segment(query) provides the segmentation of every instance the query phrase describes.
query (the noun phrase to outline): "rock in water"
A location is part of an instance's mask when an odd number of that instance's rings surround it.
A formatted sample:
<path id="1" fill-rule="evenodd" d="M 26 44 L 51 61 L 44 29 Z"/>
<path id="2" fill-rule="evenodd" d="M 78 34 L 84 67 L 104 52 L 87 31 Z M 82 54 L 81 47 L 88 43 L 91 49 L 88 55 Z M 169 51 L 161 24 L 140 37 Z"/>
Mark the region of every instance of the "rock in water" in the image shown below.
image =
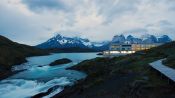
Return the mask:
<path id="1" fill-rule="evenodd" d="M 66 64 L 72 62 L 70 59 L 64 58 L 63 59 L 59 59 L 49 64 L 51 66 L 59 65 L 62 64 Z"/>

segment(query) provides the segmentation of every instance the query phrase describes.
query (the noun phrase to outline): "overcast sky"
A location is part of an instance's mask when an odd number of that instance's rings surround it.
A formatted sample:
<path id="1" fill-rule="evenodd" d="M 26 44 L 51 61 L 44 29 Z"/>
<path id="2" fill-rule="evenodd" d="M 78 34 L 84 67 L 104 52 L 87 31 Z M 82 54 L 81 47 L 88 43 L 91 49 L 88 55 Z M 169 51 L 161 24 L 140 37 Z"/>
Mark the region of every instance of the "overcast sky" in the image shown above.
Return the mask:
<path id="1" fill-rule="evenodd" d="M 3 35 L 15 41 L 31 45 L 35 45 L 47 40 L 49 38 L 53 36 L 57 33 L 59 33 L 65 36 L 78 36 L 88 38 L 93 41 L 111 40 L 114 35 L 121 34 L 139 36 L 146 33 L 151 34 L 158 36 L 165 34 L 169 35 L 171 38 L 175 39 L 175 0 L 0 0 L 0 35 Z"/>

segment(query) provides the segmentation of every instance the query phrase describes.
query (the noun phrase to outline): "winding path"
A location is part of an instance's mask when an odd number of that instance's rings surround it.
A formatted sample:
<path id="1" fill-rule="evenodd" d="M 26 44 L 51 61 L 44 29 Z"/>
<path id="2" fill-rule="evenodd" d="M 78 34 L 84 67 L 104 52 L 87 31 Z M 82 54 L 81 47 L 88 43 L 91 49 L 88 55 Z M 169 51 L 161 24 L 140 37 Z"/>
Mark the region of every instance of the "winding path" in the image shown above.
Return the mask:
<path id="1" fill-rule="evenodd" d="M 149 64 L 151 67 L 160 72 L 160 73 L 164 75 L 168 78 L 174 82 L 175 82 L 175 69 L 169 67 L 162 64 L 162 61 L 165 59 L 160 59 L 162 60 L 155 61 Z"/>

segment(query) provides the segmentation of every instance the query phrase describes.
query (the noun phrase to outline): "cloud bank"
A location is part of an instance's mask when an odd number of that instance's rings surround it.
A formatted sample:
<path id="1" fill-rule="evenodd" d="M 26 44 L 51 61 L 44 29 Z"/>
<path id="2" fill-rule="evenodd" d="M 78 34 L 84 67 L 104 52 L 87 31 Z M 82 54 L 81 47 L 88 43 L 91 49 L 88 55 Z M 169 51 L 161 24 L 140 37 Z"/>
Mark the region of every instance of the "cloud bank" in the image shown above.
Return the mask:
<path id="1" fill-rule="evenodd" d="M 114 35 L 119 34 L 127 34 L 125 35 L 131 34 L 137 36 L 144 35 L 142 34 L 148 33 L 153 34 L 158 36 L 165 34 L 169 35 L 171 38 L 175 39 L 175 18 L 174 20 L 175 14 L 175 0 L 1 0 L 0 5 L 0 34 L 10 38 L 15 41 L 31 45 L 35 45 L 46 40 L 52 36 L 57 33 L 67 36 L 79 36 L 88 38 L 93 41 L 110 40 Z"/>

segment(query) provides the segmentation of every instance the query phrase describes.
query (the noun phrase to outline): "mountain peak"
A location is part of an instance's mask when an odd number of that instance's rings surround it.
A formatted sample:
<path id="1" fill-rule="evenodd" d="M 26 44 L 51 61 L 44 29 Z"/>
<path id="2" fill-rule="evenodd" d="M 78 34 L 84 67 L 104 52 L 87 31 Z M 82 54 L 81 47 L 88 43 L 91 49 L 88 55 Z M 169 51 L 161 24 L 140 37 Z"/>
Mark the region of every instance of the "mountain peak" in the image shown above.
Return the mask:
<path id="1" fill-rule="evenodd" d="M 122 33 L 120 36 L 121 37 L 125 37 Z"/>
<path id="2" fill-rule="evenodd" d="M 92 42 L 88 40 L 90 39 L 78 37 L 68 37 L 62 36 L 59 34 L 57 34 L 57 35 L 51 38 L 47 41 L 41 44 L 37 45 L 37 47 L 42 48 L 47 48 L 45 49 L 50 48 L 76 48 L 74 47 L 85 48 L 83 49 L 88 48 L 98 48 L 102 46 L 97 46 Z M 106 43 L 105 44 L 106 46 Z"/>
<path id="3" fill-rule="evenodd" d="M 157 36 L 149 34 L 145 34 L 140 37 L 142 38 L 138 38 L 131 36 L 133 35 L 128 35 L 125 39 L 125 36 L 123 35 L 115 35 L 112 40 L 112 43 L 125 43 L 126 41 L 132 43 L 130 44 L 141 43 L 148 43 L 146 44 L 151 43 L 164 43 L 172 41 L 169 37 L 168 35 L 164 35 L 160 37 L 155 37 Z"/>
<path id="4" fill-rule="evenodd" d="M 131 35 L 129 35 L 128 34 L 127 39 L 130 38 L 135 38 Z"/>
<path id="5" fill-rule="evenodd" d="M 162 35 L 162 37 L 170 37 L 167 35 Z"/>
<path id="6" fill-rule="evenodd" d="M 163 42 L 169 42 L 173 40 L 167 35 L 162 35 L 162 36 L 158 38 L 158 41 L 162 43 Z"/>
<path id="7" fill-rule="evenodd" d="M 124 40 L 126 40 L 124 35 L 122 34 L 120 35 L 115 35 L 112 40 L 112 42 L 117 43 L 122 43 L 126 41 Z"/>
<path id="8" fill-rule="evenodd" d="M 58 34 L 54 37 L 59 39 L 62 38 L 62 35 Z"/>

